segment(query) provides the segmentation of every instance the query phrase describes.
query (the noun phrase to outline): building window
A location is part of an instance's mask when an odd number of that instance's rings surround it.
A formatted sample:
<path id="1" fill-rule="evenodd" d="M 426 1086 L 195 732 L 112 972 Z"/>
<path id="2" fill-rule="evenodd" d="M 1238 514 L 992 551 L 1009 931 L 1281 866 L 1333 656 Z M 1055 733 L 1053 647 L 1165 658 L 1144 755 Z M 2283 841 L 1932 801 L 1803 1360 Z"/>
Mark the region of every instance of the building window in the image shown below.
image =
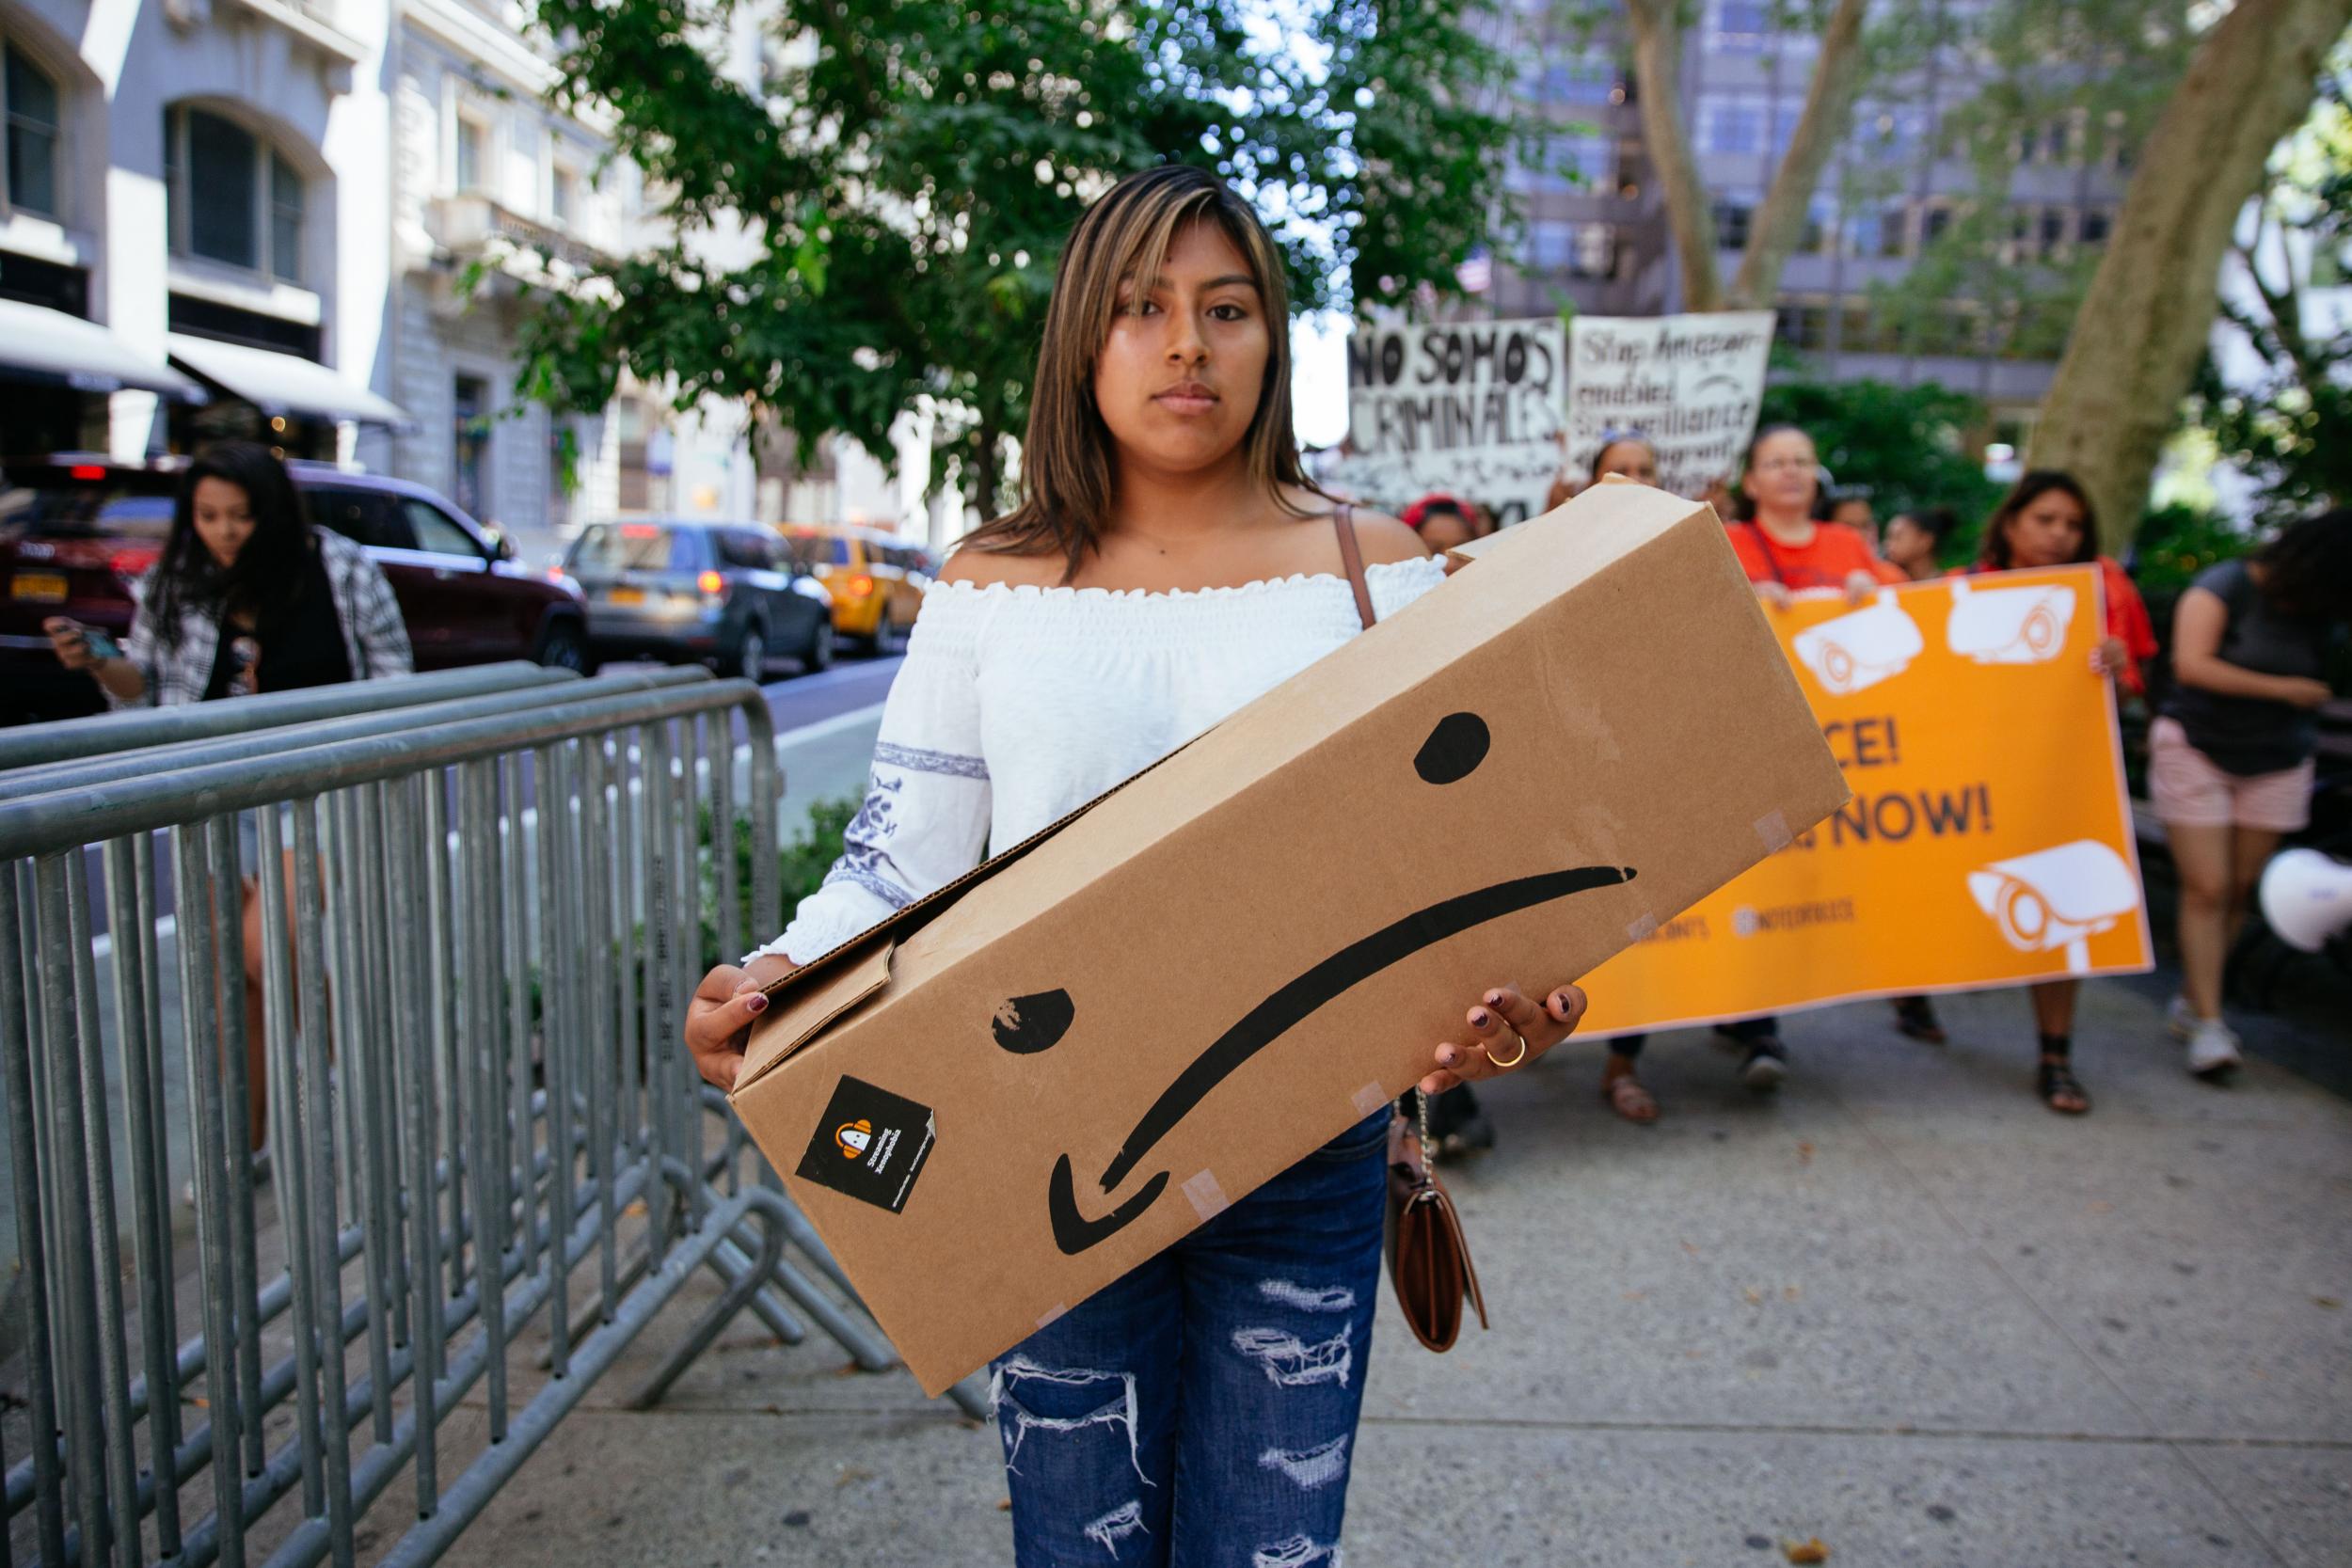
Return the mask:
<path id="1" fill-rule="evenodd" d="M 1597 104 L 1621 101 L 1611 96 L 1620 87 L 1616 66 L 1608 60 L 1588 58 L 1538 66 L 1530 70 L 1527 79 L 1527 95 L 1546 104 Z"/>
<path id="2" fill-rule="evenodd" d="M 2080 219 L 2080 242 L 2088 246 L 2106 243 L 2111 234 L 2112 214 L 2103 207 L 2084 210 Z"/>
<path id="3" fill-rule="evenodd" d="M 1577 225 L 1565 221 L 1539 220 L 1530 226 L 1530 258 L 1534 269 L 1540 272 L 1558 272 L 1569 266 L 1575 243 Z"/>
<path id="4" fill-rule="evenodd" d="M 453 456 L 452 496 L 460 509 L 478 519 L 485 518 L 485 479 L 489 434 L 489 394 L 486 380 L 478 376 L 459 375 L 454 379 L 453 411 Z"/>
<path id="5" fill-rule="evenodd" d="M 298 168 L 242 124 L 201 109 L 174 109 L 167 115 L 167 196 L 173 251 L 259 272 L 296 284 L 302 282 L 306 183 Z"/>
<path id="6" fill-rule="evenodd" d="M 459 114 L 455 123 L 453 177 L 456 190 L 462 194 L 483 189 L 488 127 L 471 115 Z"/>
<path id="7" fill-rule="evenodd" d="M 55 83 L 12 43 L 0 47 L 5 55 L 5 71 L 0 72 L 0 95 L 4 95 L 6 135 L 6 199 L 12 207 L 52 217 L 58 216 L 56 166 L 60 135 L 59 92 Z"/>
<path id="8" fill-rule="evenodd" d="M 1753 210 L 1746 205 L 1726 203 L 1714 207 L 1713 217 L 1717 234 L 1718 248 L 1728 250 L 1744 250 L 1749 242 Z"/>
<path id="9" fill-rule="evenodd" d="M 1771 27 L 1768 0 L 1716 0 L 1713 9 L 1712 46 L 1724 51 L 1755 52 L 1762 49 Z"/>
<path id="10" fill-rule="evenodd" d="M 549 213 L 557 226 L 570 228 L 579 222 L 580 194 L 580 176 L 576 169 L 560 161 L 552 164 L 549 183 Z"/>
<path id="11" fill-rule="evenodd" d="M 1923 215 L 1922 230 L 1922 245 L 1931 245 L 1942 237 L 1951 224 L 1953 214 L 1949 208 L 1941 206 L 1929 209 Z"/>
<path id="12" fill-rule="evenodd" d="M 1607 138 L 1585 135 L 1558 135 L 1547 138 L 1534 165 L 1513 169 L 1511 182 L 1516 189 L 1535 191 L 1562 191 L 1613 188 L 1615 143 Z"/>
<path id="13" fill-rule="evenodd" d="M 1728 154 L 1754 154 L 1762 149 L 1764 133 L 1762 109 L 1757 104 L 1720 103 L 1710 106 L 1708 112 L 1708 130 L 1705 141 L 1708 151 Z"/>
<path id="14" fill-rule="evenodd" d="M 1586 278 L 1602 279 L 1612 277 L 1615 253 L 1614 233 L 1611 226 L 1603 223 L 1588 223 L 1579 226 L 1575 236 L 1571 270 L 1574 276 Z"/>
<path id="15" fill-rule="evenodd" d="M 2045 208 L 2041 216 L 2038 234 L 2040 253 L 2046 258 L 2062 247 L 2065 242 L 2066 214 L 2064 208 Z"/>

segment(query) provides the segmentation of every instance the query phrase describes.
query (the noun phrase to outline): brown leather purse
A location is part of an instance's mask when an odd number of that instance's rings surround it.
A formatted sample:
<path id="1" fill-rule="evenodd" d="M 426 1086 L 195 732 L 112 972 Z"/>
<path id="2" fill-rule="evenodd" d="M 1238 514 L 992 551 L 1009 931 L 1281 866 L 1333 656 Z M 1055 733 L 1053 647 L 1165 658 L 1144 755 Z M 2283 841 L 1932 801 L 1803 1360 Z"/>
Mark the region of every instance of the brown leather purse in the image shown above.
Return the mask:
<path id="1" fill-rule="evenodd" d="M 1387 1260 L 1398 1305 L 1408 1326 L 1425 1348 L 1441 1353 L 1453 1347 L 1462 1327 L 1465 1299 L 1476 1310 L 1481 1328 L 1488 1327 L 1486 1311 L 1459 1217 L 1428 1156 L 1427 1097 L 1422 1096 L 1418 1128 L 1400 1113 L 1391 1126 L 1386 1243 Z"/>
<path id="2" fill-rule="evenodd" d="M 1389 1184 L 1385 1245 L 1390 1274 L 1402 1314 L 1421 1344 L 1440 1354 L 1453 1346 L 1461 1329 L 1465 1298 L 1476 1309 L 1482 1328 L 1488 1326 L 1486 1307 L 1458 1216 L 1429 1159 L 1428 1097 L 1417 1095 L 1421 1106 L 1418 1128 L 1400 1114 L 1391 1120 L 1389 1148 Z M 1349 507 L 1342 503 L 1333 518 L 1343 562 L 1364 629 L 1370 629 L 1376 617 Z"/>

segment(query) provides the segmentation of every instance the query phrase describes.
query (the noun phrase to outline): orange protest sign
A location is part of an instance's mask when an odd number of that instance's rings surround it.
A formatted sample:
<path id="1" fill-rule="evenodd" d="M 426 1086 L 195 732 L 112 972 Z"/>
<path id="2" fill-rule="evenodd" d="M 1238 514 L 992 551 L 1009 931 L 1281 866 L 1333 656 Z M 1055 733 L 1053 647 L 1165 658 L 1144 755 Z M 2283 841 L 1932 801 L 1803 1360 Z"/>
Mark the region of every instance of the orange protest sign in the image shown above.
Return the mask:
<path id="1" fill-rule="evenodd" d="M 1981 988 L 2062 976 L 2139 972 L 2153 965 L 2110 684 L 2091 668 L 2106 626 L 2097 569 L 2073 567 L 1937 580 L 1888 590 L 1859 609 L 1836 596 L 1806 596 L 1772 618 L 1854 797 L 1832 817 L 1683 914 L 1655 928 L 1582 981 L 1593 1002 L 1584 1033 L 1602 1035 L 1772 1012 L 1855 998 Z"/>

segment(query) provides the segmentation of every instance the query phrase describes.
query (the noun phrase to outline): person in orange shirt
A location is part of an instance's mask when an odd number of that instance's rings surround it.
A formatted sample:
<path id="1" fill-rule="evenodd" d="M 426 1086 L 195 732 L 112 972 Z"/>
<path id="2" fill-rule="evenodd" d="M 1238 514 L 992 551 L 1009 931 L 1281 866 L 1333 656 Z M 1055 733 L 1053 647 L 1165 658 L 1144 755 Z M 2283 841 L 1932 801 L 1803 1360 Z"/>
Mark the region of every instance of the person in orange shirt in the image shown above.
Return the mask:
<path id="1" fill-rule="evenodd" d="M 1842 592 L 1851 603 L 1866 602 L 1881 586 L 1904 580 L 1901 574 L 1878 558 L 1870 542 L 1853 527 L 1815 519 L 1823 480 L 1815 444 L 1804 431 L 1789 424 L 1760 428 L 1748 447 L 1735 503 L 1739 516 L 1726 532 L 1760 600 L 1774 612 L 1788 610 L 1798 593 L 1821 590 Z M 1760 1093 L 1779 1086 L 1788 1068 L 1774 1017 L 1764 1016 L 1718 1026 L 1718 1032 L 1745 1049 L 1742 1081 Z"/>
<path id="2" fill-rule="evenodd" d="M 1795 594 L 1818 590 L 1841 591 L 1855 605 L 1866 601 L 1880 585 L 1906 581 L 1902 574 L 1878 556 L 1868 537 L 1849 525 L 1816 520 L 1814 514 L 1820 489 L 1820 467 L 1814 443 L 1804 432 L 1788 424 L 1761 428 L 1750 444 L 1738 496 L 1739 519 L 1728 530 L 1731 542 L 1760 598 L 1773 610 L 1787 609 Z"/>
<path id="3" fill-rule="evenodd" d="M 2055 470 L 2036 470 L 2024 475 L 1987 522 L 1979 559 L 1970 570 L 1979 573 L 2095 563 L 2103 576 L 2106 635 L 2092 654 L 2091 672 L 2137 696 L 2147 690 L 2141 664 L 2158 652 L 2151 618 L 2134 584 L 2117 562 L 2099 554 L 2095 512 L 2087 492 L 2072 475 Z M 2090 1109 L 2090 1100 L 2071 1068 L 2072 1031 L 2080 980 L 2070 976 L 2029 986 L 2040 1039 L 2038 1092 L 2051 1110 L 2078 1116 Z"/>

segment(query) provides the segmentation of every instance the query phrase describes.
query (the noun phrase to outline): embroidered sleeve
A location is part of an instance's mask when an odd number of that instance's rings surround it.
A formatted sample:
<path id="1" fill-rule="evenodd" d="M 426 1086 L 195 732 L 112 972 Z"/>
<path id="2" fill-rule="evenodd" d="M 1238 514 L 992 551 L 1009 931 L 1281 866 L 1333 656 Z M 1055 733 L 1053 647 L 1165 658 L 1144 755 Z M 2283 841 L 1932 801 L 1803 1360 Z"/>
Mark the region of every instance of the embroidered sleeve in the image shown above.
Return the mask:
<path id="1" fill-rule="evenodd" d="M 950 596 L 934 595 L 926 603 L 884 708 L 864 803 L 845 832 L 844 850 L 818 890 L 800 903 L 784 933 L 745 958 L 782 954 L 803 963 L 820 957 L 978 864 L 986 852 L 992 804 L 989 772 L 981 752 L 979 701 L 976 676 L 977 606 Z"/>

